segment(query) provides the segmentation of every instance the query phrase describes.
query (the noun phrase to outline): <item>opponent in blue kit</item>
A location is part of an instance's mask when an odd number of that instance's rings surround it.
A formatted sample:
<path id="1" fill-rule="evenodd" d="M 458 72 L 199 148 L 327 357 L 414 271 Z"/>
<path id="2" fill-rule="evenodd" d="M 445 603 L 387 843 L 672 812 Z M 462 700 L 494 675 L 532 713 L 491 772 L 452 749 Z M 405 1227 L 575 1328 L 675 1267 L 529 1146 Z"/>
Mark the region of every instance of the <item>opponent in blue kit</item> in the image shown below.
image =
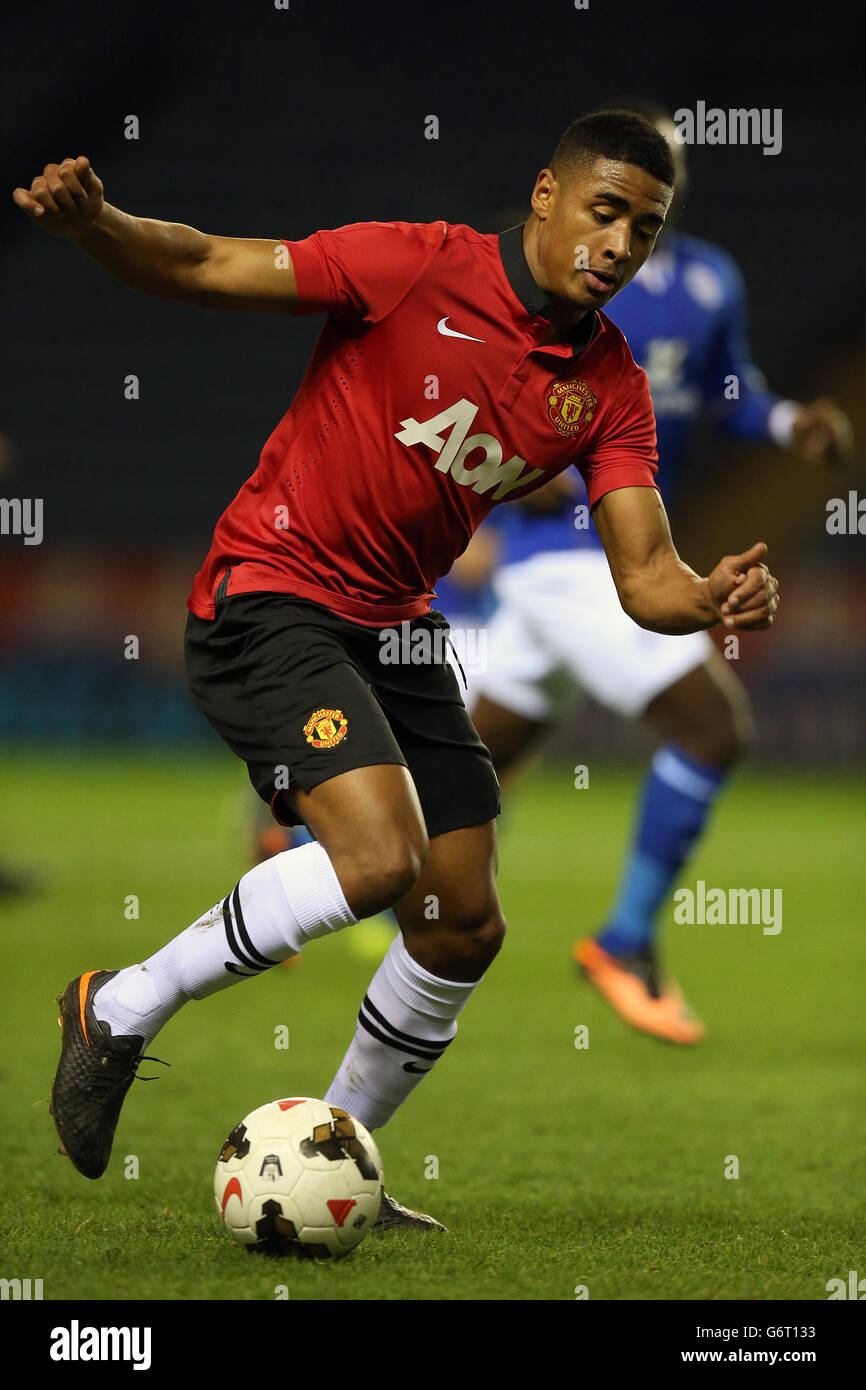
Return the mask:
<path id="1" fill-rule="evenodd" d="M 661 741 L 644 784 L 635 835 L 612 908 L 597 936 L 576 941 L 573 956 L 585 975 L 632 1026 L 672 1042 L 693 1045 L 705 1030 L 686 1006 L 675 984 L 660 974 L 653 944 L 658 913 L 748 738 L 751 719 L 746 692 L 705 631 L 672 637 L 638 627 L 621 607 L 578 473 L 574 468 L 520 506 L 500 510 L 497 518 L 498 566 L 492 586 L 499 604 L 489 627 L 485 670 L 470 678 L 470 706 L 477 729 L 505 778 L 581 690 L 627 717 L 643 717 Z M 802 405 L 774 396 L 749 358 L 744 283 L 732 258 L 718 247 L 666 228 L 649 260 L 606 311 L 625 334 L 635 360 L 648 374 L 657 424 L 660 488 L 668 505 L 687 466 L 698 420 L 703 418 L 730 438 L 747 441 L 769 440 L 811 462 L 829 461 L 851 449 L 848 419 L 827 399 Z M 685 190 L 685 150 L 675 142 L 672 118 L 652 103 L 629 102 L 669 139 L 677 165 L 677 202 Z"/>

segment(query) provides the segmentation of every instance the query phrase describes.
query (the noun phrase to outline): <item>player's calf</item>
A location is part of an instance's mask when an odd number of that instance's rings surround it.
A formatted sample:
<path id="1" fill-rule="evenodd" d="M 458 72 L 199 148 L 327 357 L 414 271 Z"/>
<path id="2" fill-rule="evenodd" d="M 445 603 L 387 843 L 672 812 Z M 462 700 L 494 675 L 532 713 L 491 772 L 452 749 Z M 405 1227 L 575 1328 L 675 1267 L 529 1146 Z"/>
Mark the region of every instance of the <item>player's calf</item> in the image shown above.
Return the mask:
<path id="1" fill-rule="evenodd" d="M 383 1126 L 445 1053 L 457 1035 L 457 1019 L 478 984 L 477 978 L 466 982 L 440 977 L 422 967 L 410 954 L 401 935 L 396 936 L 374 976 L 361 1003 L 353 1039 L 325 1096 L 329 1104 L 342 1106 L 372 1130 Z"/>
<path id="2" fill-rule="evenodd" d="M 361 1004 L 355 1034 L 325 1099 L 346 1109 L 370 1129 L 381 1128 L 443 1055 L 457 1035 L 457 1020 L 503 942 L 505 926 L 495 889 L 495 828 L 493 822 L 436 836 L 431 842 L 427 865 L 411 892 L 395 909 L 401 931 L 380 965 Z"/>

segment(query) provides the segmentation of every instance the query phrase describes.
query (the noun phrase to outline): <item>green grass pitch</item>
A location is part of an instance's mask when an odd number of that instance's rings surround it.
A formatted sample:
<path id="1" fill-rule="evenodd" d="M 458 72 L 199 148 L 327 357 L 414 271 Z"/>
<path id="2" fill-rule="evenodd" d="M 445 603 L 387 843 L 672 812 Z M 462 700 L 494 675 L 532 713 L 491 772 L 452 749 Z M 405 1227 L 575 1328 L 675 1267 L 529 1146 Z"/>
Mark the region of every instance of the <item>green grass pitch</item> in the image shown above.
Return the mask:
<path id="1" fill-rule="evenodd" d="M 211 1190 L 213 1164 L 224 1136 L 247 1111 L 277 1096 L 323 1093 L 351 1035 L 358 1004 L 374 967 L 360 959 L 347 933 L 309 948 L 302 964 L 188 1006 L 150 1049 L 173 1064 L 156 1084 L 134 1084 L 121 1119 L 112 1164 L 100 1183 L 85 1181 L 59 1155 L 46 1101 L 59 1047 L 54 995 L 80 970 L 139 961 L 225 894 L 245 867 L 239 831 L 240 773 L 229 757 L 177 753 L 76 755 L 17 751 L 0 764 L 3 859 L 39 863 L 46 885 L 37 897 L 0 903 L 4 946 L 2 1276 L 42 1278 L 45 1299 L 272 1299 L 283 1284 L 292 1299 L 571 1299 L 582 1285 L 592 1299 L 826 1299 L 826 1281 L 866 1267 L 863 1151 L 864 793 L 853 780 L 786 773 L 745 773 L 737 778 L 683 883 L 783 888 L 783 930 L 766 937 L 759 926 L 676 926 L 667 911 L 666 956 L 710 1030 L 703 1046 L 688 1052 L 630 1033 L 572 973 L 570 943 L 598 923 L 614 884 L 641 770 L 591 768 L 589 789 L 576 790 L 569 769 L 536 771 L 510 799 L 502 832 L 500 883 L 510 929 L 505 947 L 462 1019 L 459 1040 L 380 1137 L 389 1191 L 445 1220 L 449 1235 L 373 1234 L 346 1260 L 322 1265 L 257 1259 L 234 1247 L 219 1225 Z M 289 1051 L 273 1046 L 279 1025 L 289 1027 Z M 589 1048 L 574 1048 L 576 1026 L 588 1026 Z M 129 1155 L 138 1158 L 138 1179 L 124 1177 Z M 723 1176 L 731 1154 L 739 1161 L 738 1179 Z M 139 918 L 126 918 L 125 902 L 138 896 Z"/>

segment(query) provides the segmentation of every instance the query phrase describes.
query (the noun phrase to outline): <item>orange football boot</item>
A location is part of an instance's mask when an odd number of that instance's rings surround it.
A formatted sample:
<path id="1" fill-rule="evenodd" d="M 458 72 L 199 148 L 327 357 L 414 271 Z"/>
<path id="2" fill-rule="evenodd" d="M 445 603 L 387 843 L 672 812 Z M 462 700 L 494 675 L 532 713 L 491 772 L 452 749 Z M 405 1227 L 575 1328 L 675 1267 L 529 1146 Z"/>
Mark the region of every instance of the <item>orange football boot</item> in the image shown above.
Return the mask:
<path id="1" fill-rule="evenodd" d="M 596 988 L 612 1007 L 629 1025 L 654 1037 L 676 1044 L 690 1046 L 699 1042 L 705 1035 L 705 1026 L 690 1010 L 675 982 L 658 979 L 652 963 L 635 958 L 620 959 L 607 952 L 593 938 L 584 938 L 575 943 L 572 956 L 587 981 Z"/>

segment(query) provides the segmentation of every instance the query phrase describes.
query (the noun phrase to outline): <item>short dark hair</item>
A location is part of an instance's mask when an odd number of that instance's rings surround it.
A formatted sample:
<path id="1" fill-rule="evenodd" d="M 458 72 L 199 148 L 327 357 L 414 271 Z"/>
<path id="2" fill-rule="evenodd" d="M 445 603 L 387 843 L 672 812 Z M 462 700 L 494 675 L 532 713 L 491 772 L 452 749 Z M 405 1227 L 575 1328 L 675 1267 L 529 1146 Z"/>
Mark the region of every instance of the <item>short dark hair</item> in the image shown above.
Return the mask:
<path id="1" fill-rule="evenodd" d="M 621 110 L 606 110 L 586 114 L 576 119 L 562 135 L 549 164 L 558 179 L 570 170 L 601 157 L 634 165 L 670 187 L 674 187 L 675 171 L 672 155 L 666 140 L 648 119 L 633 112 Z"/>

